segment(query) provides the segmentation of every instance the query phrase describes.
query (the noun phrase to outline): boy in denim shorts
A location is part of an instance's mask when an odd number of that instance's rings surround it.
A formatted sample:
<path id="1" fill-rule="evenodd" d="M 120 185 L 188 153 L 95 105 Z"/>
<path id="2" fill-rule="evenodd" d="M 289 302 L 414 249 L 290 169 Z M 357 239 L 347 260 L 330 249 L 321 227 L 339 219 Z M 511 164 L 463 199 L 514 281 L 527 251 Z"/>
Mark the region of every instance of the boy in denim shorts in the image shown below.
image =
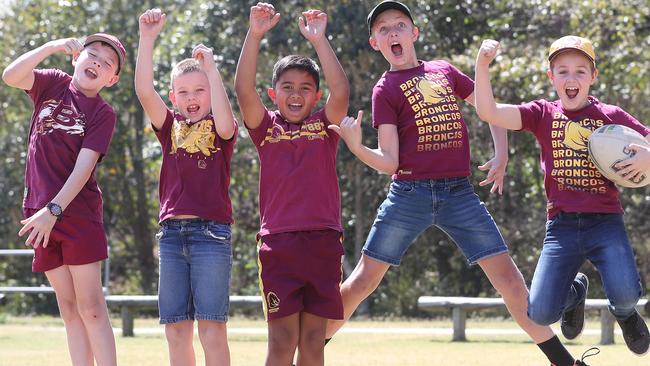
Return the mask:
<path id="1" fill-rule="evenodd" d="M 521 274 L 508 254 L 508 250 L 495 223 L 469 182 L 470 164 L 468 131 L 458 103 L 461 98 L 473 105 L 473 81 L 448 62 L 440 60 L 419 61 L 413 45 L 420 34 L 406 5 L 395 1 L 385 1 L 376 6 L 369 14 L 367 19 L 370 35 L 369 44 L 390 63 L 390 68 L 374 86 L 372 100 L 373 127 L 378 129 L 378 149 L 371 149 L 361 144 L 361 111 L 356 120 L 347 116 L 337 129 L 351 152 L 368 165 L 381 172 L 392 175 L 393 180 L 387 197 L 380 207 L 364 247 L 362 258 L 341 288 L 347 320 L 361 302 L 374 291 L 391 265 L 397 266 L 407 249 L 419 234 L 433 225 L 447 233 L 471 264 L 478 264 L 501 295 L 511 315 L 539 346 L 552 363 L 563 366 L 572 365 L 574 360 L 550 328 L 537 325 L 526 317 L 528 289 Z M 501 192 L 507 157 L 507 143 L 505 129 L 491 129 L 497 155 L 481 168 L 490 172 L 481 185 L 494 183 L 492 190 Z M 332 335 L 345 321 L 337 321 L 328 325 L 328 337 Z"/>
<path id="2" fill-rule="evenodd" d="M 349 91 L 348 81 L 326 37 L 327 14 L 318 10 L 310 10 L 302 13 L 299 23 L 300 32 L 313 46 L 323 67 L 330 94 L 323 108 L 312 113 L 322 94 L 319 85 L 320 78 L 317 64 L 309 58 L 297 55 L 286 56 L 275 64 L 269 96 L 279 111 L 268 111 L 257 94 L 255 77 L 260 43 L 266 33 L 278 23 L 280 16 L 271 4 L 259 3 L 250 9 L 250 26 L 239 60 L 235 79 L 236 91 L 243 119 L 260 158 L 259 198 L 261 226 L 258 236 L 259 273 L 265 314 L 268 321 L 268 346 L 266 365 L 290 365 L 298 348 L 297 365 L 323 365 L 326 319 L 341 319 L 343 314 L 340 291 L 342 257 L 340 199 L 336 166 L 336 156 L 339 139 L 337 134 L 329 131 L 326 127 L 341 120 L 347 112 Z"/>
<path id="3" fill-rule="evenodd" d="M 595 128 L 610 124 L 624 125 L 644 135 L 646 140 L 650 142 L 650 129 L 619 107 L 603 103 L 589 94 L 590 86 L 596 81 L 597 73 L 594 47 L 588 39 L 575 36 L 566 36 L 555 41 L 548 51 L 549 70 L 547 74 L 559 98 L 555 101 L 538 100 L 520 105 L 495 104 L 489 74 L 489 64 L 496 56 L 500 44 L 492 40 L 484 41 L 477 56 L 476 69 L 477 110 L 481 118 L 491 124 L 515 130 L 527 131 L 534 134 L 541 148 L 540 154 L 541 166 L 545 174 L 545 189 L 548 201 L 548 218 L 542 251 L 532 280 L 528 314 L 538 324 L 551 324 L 562 318 L 561 329 L 566 338 L 572 339 L 581 334 L 584 324 L 584 308 L 588 287 L 587 276 L 577 272 L 586 259 L 591 261 L 599 271 L 609 302 L 609 309 L 621 327 L 627 347 L 635 354 L 644 355 L 650 346 L 650 337 L 646 323 L 635 308 L 643 290 L 632 249 L 623 222 L 623 211 L 616 186 L 599 172 L 589 157 L 587 140 Z M 631 181 L 650 168 L 650 148 L 632 143 L 628 148 L 636 152 L 634 156 L 619 163 L 620 174 Z"/>
<path id="4" fill-rule="evenodd" d="M 223 83 L 213 57 L 212 49 L 200 44 L 193 48 L 192 58 L 180 61 L 172 69 L 170 99 L 176 110 L 169 109 L 153 87 L 153 51 L 155 41 L 165 23 L 165 14 L 158 9 L 149 9 L 139 17 L 140 38 L 135 77 L 136 92 L 162 146 L 163 157 L 159 188 L 161 228 L 157 236 L 159 243 L 159 301 L 160 323 L 165 325 L 171 365 L 195 365 L 195 357 L 192 343 L 194 318 L 198 321 L 199 336 L 205 355 L 207 365 L 229 365 L 230 358 L 227 340 L 226 323 L 228 317 L 230 276 L 232 261 L 231 238 L 232 208 L 228 193 L 230 178 L 230 164 L 237 133 L 237 127 Z"/>
<path id="5" fill-rule="evenodd" d="M 8 85 L 25 90 L 35 104 L 31 122 L 25 177 L 24 218 L 19 235 L 29 234 L 25 243 L 34 247 L 33 271 L 45 273 L 55 292 L 60 313 L 65 325 L 70 356 L 73 364 L 116 365 L 115 343 L 101 284 L 101 261 L 107 258 L 107 241 L 103 226 L 103 207 L 102 196 L 95 178 L 95 166 L 107 152 L 115 128 L 116 118 L 114 111 L 99 95 L 100 91 L 117 83 L 126 57 L 125 50 L 119 39 L 111 35 L 99 33 L 87 37 L 83 43 L 73 38 L 54 40 L 22 55 L 4 70 L 2 77 Z M 41 61 L 56 53 L 72 54 L 73 76 L 57 69 L 35 69 Z"/>

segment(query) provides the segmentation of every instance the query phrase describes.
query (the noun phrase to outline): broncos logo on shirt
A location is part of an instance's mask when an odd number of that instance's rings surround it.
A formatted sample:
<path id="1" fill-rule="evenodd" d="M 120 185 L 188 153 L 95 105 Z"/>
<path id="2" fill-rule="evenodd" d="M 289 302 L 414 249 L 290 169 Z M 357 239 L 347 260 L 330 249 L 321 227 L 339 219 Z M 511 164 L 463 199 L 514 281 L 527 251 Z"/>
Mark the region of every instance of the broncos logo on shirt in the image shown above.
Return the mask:
<path id="1" fill-rule="evenodd" d="M 445 99 L 447 95 L 447 93 L 444 87 L 433 81 L 426 79 L 421 79 L 416 86 L 417 90 L 421 93 L 424 99 L 424 102 L 431 104 L 435 104 L 439 103 Z"/>
<path id="2" fill-rule="evenodd" d="M 175 120 L 172 127 L 171 136 L 172 145 L 171 154 L 176 154 L 178 149 L 182 149 L 191 154 L 199 152 L 206 156 L 210 156 L 220 150 L 214 146 L 216 136 L 213 127 L 213 120 L 207 119 L 198 122 L 190 126 L 184 121 L 179 121 Z"/>
<path id="3" fill-rule="evenodd" d="M 565 126 L 564 131 L 564 139 L 562 143 L 566 147 L 576 151 L 581 152 L 586 154 L 588 150 L 587 142 L 593 131 L 587 128 L 583 127 L 578 123 L 572 121 L 568 121 Z"/>
<path id="4" fill-rule="evenodd" d="M 85 130 L 85 117 L 82 113 L 80 114 L 70 106 L 62 105 L 62 101 L 52 100 L 48 100 L 43 103 L 36 120 L 36 132 L 42 135 L 49 134 L 57 130 L 61 130 L 70 135 L 75 135 L 84 136 Z"/>

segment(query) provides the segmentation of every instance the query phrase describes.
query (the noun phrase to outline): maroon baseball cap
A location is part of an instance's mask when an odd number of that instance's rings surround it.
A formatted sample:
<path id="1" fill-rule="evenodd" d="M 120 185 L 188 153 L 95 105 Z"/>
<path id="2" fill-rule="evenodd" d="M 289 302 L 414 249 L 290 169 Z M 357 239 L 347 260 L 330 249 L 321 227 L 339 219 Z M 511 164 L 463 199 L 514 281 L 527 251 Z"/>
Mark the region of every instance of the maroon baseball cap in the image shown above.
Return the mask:
<path id="1" fill-rule="evenodd" d="M 109 45 L 114 49 L 118 56 L 118 62 L 117 75 L 120 71 L 125 62 L 126 56 L 126 51 L 124 47 L 118 38 L 112 35 L 104 33 L 96 33 L 86 37 L 84 43 L 84 47 L 85 47 L 92 43 L 97 42 L 104 42 Z"/>

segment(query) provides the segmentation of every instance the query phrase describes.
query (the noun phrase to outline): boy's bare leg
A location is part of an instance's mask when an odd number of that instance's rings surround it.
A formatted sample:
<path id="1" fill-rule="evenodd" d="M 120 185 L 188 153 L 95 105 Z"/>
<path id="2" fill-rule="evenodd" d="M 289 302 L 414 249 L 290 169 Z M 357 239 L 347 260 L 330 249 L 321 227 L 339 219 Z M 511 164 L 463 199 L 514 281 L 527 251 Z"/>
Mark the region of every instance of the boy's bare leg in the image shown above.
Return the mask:
<path id="1" fill-rule="evenodd" d="M 493 286 L 501 295 L 508 310 L 511 315 L 521 328 L 532 338 L 535 343 L 539 344 L 551 339 L 555 335 L 550 327 L 538 325 L 528 318 L 527 314 L 528 302 L 528 291 L 523 277 L 511 258 L 507 253 L 504 253 L 481 260 L 478 263 L 485 273 Z"/>
<path id="2" fill-rule="evenodd" d="M 328 319 L 304 312 L 300 313 L 300 334 L 298 348 L 297 366 L 324 365 L 324 348 L 325 332 Z"/>
<path id="3" fill-rule="evenodd" d="M 45 272 L 45 273 L 51 285 L 55 290 L 57 302 L 61 317 L 64 322 L 67 338 L 68 347 L 72 363 L 75 366 L 93 365 L 93 356 L 85 327 L 78 311 L 72 277 L 67 265 Z"/>
<path id="4" fill-rule="evenodd" d="M 78 311 L 84 324 L 90 345 L 96 362 L 98 366 L 109 366 L 116 365 L 116 352 L 115 341 L 101 284 L 101 261 L 83 265 L 72 265 L 68 266 L 73 281 Z"/>
<path id="5" fill-rule="evenodd" d="M 193 340 L 194 324 L 192 320 L 179 321 L 181 322 L 165 324 L 165 333 L 168 344 L 170 363 L 171 366 L 182 366 L 187 365 L 192 366 L 196 364 L 195 355 L 193 345 Z"/>
<path id="6" fill-rule="evenodd" d="M 230 365 L 230 356 L 227 335 L 227 327 L 225 322 L 222 322 L 210 320 L 199 320 L 198 323 L 199 336 L 205 356 L 205 362 L 206 366 L 226 366 Z"/>
<path id="7" fill-rule="evenodd" d="M 367 298 L 378 286 L 390 266 L 385 263 L 377 261 L 363 254 L 360 260 L 354 270 L 341 286 L 341 292 L 344 309 L 344 320 L 327 320 L 326 338 L 331 338 L 345 323 L 349 319 L 361 302 Z"/>
<path id="8" fill-rule="evenodd" d="M 300 328 L 300 314 L 296 313 L 291 315 L 277 319 L 268 321 L 268 348 L 265 366 L 287 366 L 292 364 L 295 352 L 298 345 Z"/>

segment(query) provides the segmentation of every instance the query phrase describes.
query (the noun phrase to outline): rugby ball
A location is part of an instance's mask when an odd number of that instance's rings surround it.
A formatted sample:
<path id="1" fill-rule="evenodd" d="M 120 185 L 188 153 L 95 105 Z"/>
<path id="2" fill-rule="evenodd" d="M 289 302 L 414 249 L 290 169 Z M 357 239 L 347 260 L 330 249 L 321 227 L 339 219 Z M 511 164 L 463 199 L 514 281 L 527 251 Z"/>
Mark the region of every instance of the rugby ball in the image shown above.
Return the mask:
<path id="1" fill-rule="evenodd" d="M 633 179 L 624 178 L 618 174 L 615 165 L 621 161 L 634 156 L 635 152 L 627 147 L 633 143 L 650 146 L 642 135 L 629 127 L 615 124 L 610 124 L 600 127 L 593 131 L 588 141 L 588 148 L 590 157 L 597 169 L 608 179 L 620 186 L 632 188 L 638 188 L 650 184 L 650 170 L 645 172 Z"/>

